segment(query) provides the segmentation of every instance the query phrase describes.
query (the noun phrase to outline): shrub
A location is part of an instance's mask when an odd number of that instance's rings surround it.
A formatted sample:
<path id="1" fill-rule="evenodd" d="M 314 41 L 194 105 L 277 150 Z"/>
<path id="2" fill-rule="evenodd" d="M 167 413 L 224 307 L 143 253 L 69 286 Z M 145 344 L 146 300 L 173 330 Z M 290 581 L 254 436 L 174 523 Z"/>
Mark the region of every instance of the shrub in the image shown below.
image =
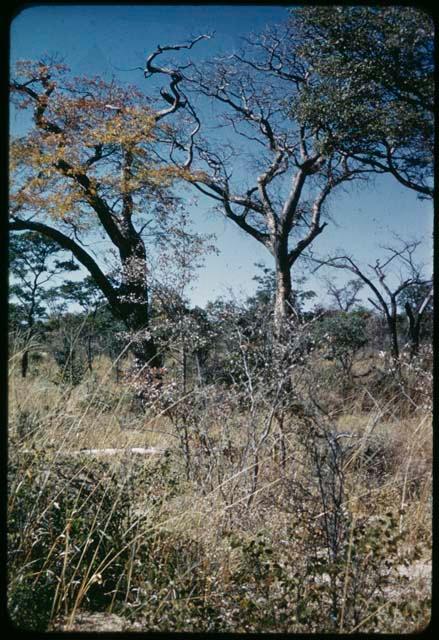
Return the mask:
<path id="1" fill-rule="evenodd" d="M 336 315 L 327 317 L 314 324 L 314 336 L 316 341 L 319 345 L 323 356 L 330 360 L 336 360 L 340 366 L 346 377 L 350 375 L 356 353 L 367 343 L 366 322 L 363 317 L 354 313 L 340 313 Z"/>
<path id="2" fill-rule="evenodd" d="M 160 506 L 161 498 L 156 496 L 157 488 L 156 475 L 158 471 L 164 497 L 167 489 L 167 461 L 161 462 L 158 470 L 144 465 L 115 468 L 105 461 L 93 460 L 93 468 L 82 458 L 64 458 L 54 460 L 51 454 L 22 454 L 11 459 L 9 466 L 9 506 L 8 529 L 9 577 L 9 611 L 14 624 L 21 629 L 45 630 L 49 622 L 59 613 L 69 613 L 83 602 L 92 610 L 101 611 L 119 598 L 124 597 L 129 587 L 126 568 L 131 558 L 133 539 L 139 534 L 133 507 L 140 487 L 151 511 Z"/>

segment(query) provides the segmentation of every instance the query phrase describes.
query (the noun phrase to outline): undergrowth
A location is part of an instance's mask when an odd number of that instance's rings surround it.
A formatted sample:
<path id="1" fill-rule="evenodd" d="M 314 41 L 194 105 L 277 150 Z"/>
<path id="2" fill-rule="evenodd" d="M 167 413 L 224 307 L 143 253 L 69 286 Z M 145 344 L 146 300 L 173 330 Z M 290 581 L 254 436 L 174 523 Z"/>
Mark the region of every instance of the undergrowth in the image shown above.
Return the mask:
<path id="1" fill-rule="evenodd" d="M 213 384 L 177 400 L 176 408 L 157 404 L 155 414 L 137 407 L 104 368 L 74 387 L 56 385 L 35 377 L 23 380 L 11 372 L 8 483 L 8 582 L 9 614 L 17 628 L 38 631 L 75 627 L 75 617 L 84 611 L 118 614 L 136 629 L 161 631 L 315 632 L 408 632 L 426 626 L 431 612 L 428 573 L 416 574 L 415 567 L 429 566 L 431 543 L 431 435 L 429 409 L 413 379 L 396 404 L 390 388 L 381 398 L 361 381 L 363 397 L 369 396 L 372 407 L 363 412 L 356 397 L 343 394 L 329 413 L 323 401 L 329 397 L 314 384 L 313 394 L 287 395 L 270 397 L 267 384 L 261 394 L 254 385 L 246 406 L 239 403 L 239 389 Z M 95 457 L 83 450 L 98 445 L 122 448 L 121 454 Z M 141 456 L 130 451 L 134 447 L 160 446 L 160 455 Z M 301 384 L 305 385 L 307 373 L 302 371 Z"/>

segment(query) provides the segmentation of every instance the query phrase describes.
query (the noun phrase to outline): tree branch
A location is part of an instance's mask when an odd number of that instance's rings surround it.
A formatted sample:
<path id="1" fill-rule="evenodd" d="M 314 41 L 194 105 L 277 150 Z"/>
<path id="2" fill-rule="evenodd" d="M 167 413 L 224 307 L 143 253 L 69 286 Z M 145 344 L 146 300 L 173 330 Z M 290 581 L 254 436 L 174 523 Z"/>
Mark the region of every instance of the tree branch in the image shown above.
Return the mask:
<path id="1" fill-rule="evenodd" d="M 28 220 L 22 220 L 14 217 L 9 224 L 9 230 L 14 231 L 34 231 L 52 239 L 56 242 L 64 249 L 70 251 L 81 264 L 86 268 L 113 308 L 117 308 L 118 299 L 116 291 L 93 258 L 78 244 L 66 235 L 56 229 L 45 224 Z"/>
<path id="2" fill-rule="evenodd" d="M 223 200 L 223 205 L 226 213 L 226 217 L 234 221 L 238 226 L 249 234 L 271 251 L 272 250 L 270 238 L 270 234 L 261 232 L 246 222 L 245 216 L 235 214 L 232 210 L 230 206 L 230 202 L 227 200 Z"/>
<path id="3" fill-rule="evenodd" d="M 96 213 L 100 222 L 111 240 L 119 249 L 125 244 L 125 239 L 116 222 L 113 214 L 109 206 L 96 192 L 96 187 L 85 173 L 77 170 L 71 164 L 64 160 L 59 160 L 54 166 L 65 176 L 74 180 L 83 188 L 88 203 Z"/>
<path id="4" fill-rule="evenodd" d="M 180 69 L 154 65 L 153 61 L 165 51 L 177 51 L 183 49 L 190 49 L 199 41 L 205 39 L 209 39 L 213 36 L 208 34 L 203 34 L 192 40 L 187 44 L 162 46 L 158 45 L 156 50 L 148 56 L 145 66 L 144 77 L 147 78 L 155 74 L 163 74 L 170 77 L 170 89 L 172 95 L 165 93 L 162 89 L 161 95 L 170 105 L 169 107 L 160 111 L 156 112 L 155 117 L 156 122 L 173 113 L 187 104 L 187 100 L 182 100 L 182 94 L 177 85 L 184 79 Z"/>
<path id="5" fill-rule="evenodd" d="M 404 186 L 421 194 L 430 198 L 434 197 L 434 189 L 415 182 L 401 175 L 401 174 L 392 163 L 391 165 L 385 164 L 373 158 L 362 155 L 363 154 L 358 155 L 355 153 L 347 153 L 348 156 L 357 161 L 378 169 L 384 173 L 389 173 Z"/>

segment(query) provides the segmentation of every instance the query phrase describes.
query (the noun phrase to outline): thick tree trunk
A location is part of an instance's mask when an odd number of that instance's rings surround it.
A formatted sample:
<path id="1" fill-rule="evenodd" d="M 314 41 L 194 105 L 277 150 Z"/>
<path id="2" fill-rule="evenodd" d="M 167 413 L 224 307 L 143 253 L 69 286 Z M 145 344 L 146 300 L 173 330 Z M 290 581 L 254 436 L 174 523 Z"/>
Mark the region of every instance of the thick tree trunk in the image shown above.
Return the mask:
<path id="1" fill-rule="evenodd" d="M 120 248 L 120 256 L 122 264 L 122 284 L 118 291 L 117 311 L 132 336 L 133 341 L 131 349 L 136 361 L 136 366 L 140 368 L 145 366 L 158 367 L 162 364 L 154 341 L 149 332 L 149 307 L 146 256 L 145 244 L 128 220 L 123 231 L 126 240 Z"/>
<path id="2" fill-rule="evenodd" d="M 286 320 L 292 313 L 292 287 L 290 267 L 287 260 L 286 251 L 279 251 L 280 255 L 275 256 L 276 266 L 276 291 L 275 298 L 274 321 L 276 335 L 280 336 Z"/>
<path id="3" fill-rule="evenodd" d="M 117 313 L 124 323 L 131 335 L 130 337 L 133 341 L 130 349 L 134 356 L 137 367 L 141 368 L 145 366 L 158 367 L 162 364 L 154 341 L 149 332 L 148 301 L 145 292 L 145 299 L 142 301 L 137 298 L 136 301 L 130 302 L 122 301 L 117 308 Z"/>

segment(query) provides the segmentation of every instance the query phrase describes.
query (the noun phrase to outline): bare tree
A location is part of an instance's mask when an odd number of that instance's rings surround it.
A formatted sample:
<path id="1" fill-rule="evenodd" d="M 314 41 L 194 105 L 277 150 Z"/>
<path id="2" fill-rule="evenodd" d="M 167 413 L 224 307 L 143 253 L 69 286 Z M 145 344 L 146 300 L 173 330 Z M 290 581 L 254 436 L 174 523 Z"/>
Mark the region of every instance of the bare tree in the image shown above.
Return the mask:
<path id="1" fill-rule="evenodd" d="M 303 127 L 294 114 L 294 103 L 310 82 L 311 70 L 291 54 L 289 44 L 292 34 L 287 26 L 247 41 L 248 52 L 209 62 L 202 67 L 191 63 L 183 70 L 151 63 L 163 53 L 177 47 L 160 47 L 148 58 L 146 75 L 160 74 L 169 76 L 173 82 L 173 106 L 182 105 L 187 122 L 185 139 L 170 132 L 171 158 L 197 190 L 212 199 L 221 213 L 267 249 L 274 258 L 276 279 L 275 322 L 278 331 L 292 309 L 292 268 L 303 252 L 322 232 L 327 224 L 323 219 L 327 198 L 336 187 L 355 178 L 362 177 L 370 170 L 357 166 L 346 157 L 321 147 L 318 128 Z M 209 125 L 210 110 L 214 111 L 218 127 L 212 129 Z M 202 126 L 209 137 L 208 141 L 200 135 Z"/>
<path id="2" fill-rule="evenodd" d="M 431 280 L 425 280 L 421 274 L 421 267 L 415 263 L 414 258 L 415 252 L 421 241 L 404 241 L 400 249 L 388 246 L 384 247 L 388 256 L 382 263 L 378 258 L 374 264 L 368 264 L 369 273 L 359 267 L 352 257 L 344 255 L 332 257 L 322 260 L 312 258 L 320 264 L 314 271 L 325 265 L 352 272 L 369 288 L 373 295 L 367 299 L 385 317 L 391 341 L 391 355 L 397 361 L 400 354 L 398 335 L 398 306 L 399 298 L 404 291 L 410 287 L 431 283 Z M 400 267 L 398 274 L 390 274 L 389 265 Z M 397 280 L 393 286 L 388 282 L 393 278 Z M 418 312 L 422 310 L 422 304 Z"/>
<path id="3" fill-rule="evenodd" d="M 327 290 L 339 309 L 344 312 L 348 312 L 359 300 L 358 295 L 359 291 L 363 288 L 364 282 L 358 279 L 353 279 L 349 281 L 342 287 L 338 288 L 331 279 L 327 278 L 326 280 Z"/>

